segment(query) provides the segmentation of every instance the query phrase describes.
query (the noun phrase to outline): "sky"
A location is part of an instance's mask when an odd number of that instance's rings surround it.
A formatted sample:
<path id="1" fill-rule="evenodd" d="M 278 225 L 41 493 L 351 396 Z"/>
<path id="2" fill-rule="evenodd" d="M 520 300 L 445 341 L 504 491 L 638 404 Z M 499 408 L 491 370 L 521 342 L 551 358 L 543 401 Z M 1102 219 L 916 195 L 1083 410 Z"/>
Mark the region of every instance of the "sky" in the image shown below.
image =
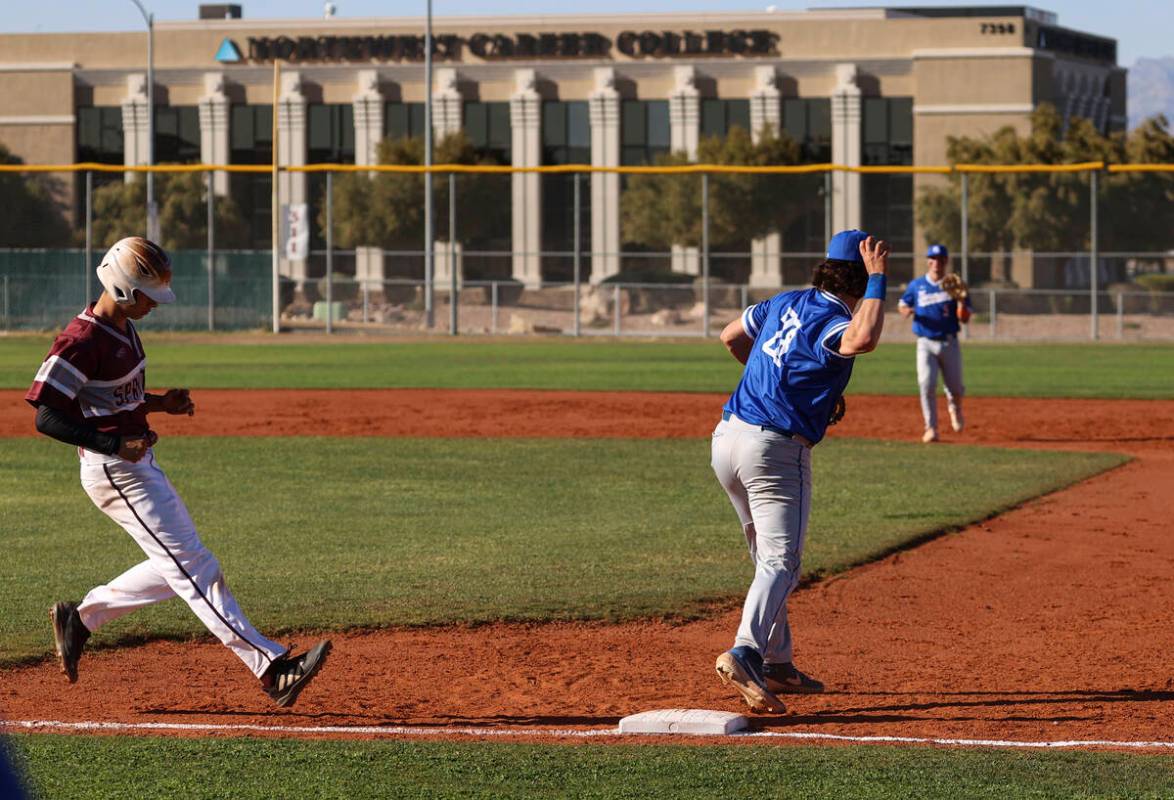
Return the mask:
<path id="1" fill-rule="evenodd" d="M 1033 5 L 1059 14 L 1059 22 L 1063 26 L 1118 39 L 1118 64 L 1129 67 L 1140 57 L 1157 58 L 1174 55 L 1174 0 L 1043 0 Z M 131 0 L 1 0 L 5 8 L 0 27 L 3 33 L 133 30 L 143 27 L 143 19 Z M 590 14 L 763 10 L 770 4 L 783 11 L 820 7 L 886 5 L 890 7 L 909 5 L 966 6 L 1033 3 L 963 2 L 956 0 L 898 0 L 888 3 L 865 0 L 762 0 L 761 6 L 747 0 L 594 0 L 589 7 Z M 477 15 L 482 16 L 550 13 L 566 5 L 548 0 L 433 0 L 433 17 Z M 323 0 L 239 0 L 245 19 L 321 17 Z M 410 16 L 424 13 L 425 1 L 390 2 L 386 0 L 333 0 L 339 17 Z M 141 0 L 158 20 L 182 21 L 196 19 L 199 0 Z"/>

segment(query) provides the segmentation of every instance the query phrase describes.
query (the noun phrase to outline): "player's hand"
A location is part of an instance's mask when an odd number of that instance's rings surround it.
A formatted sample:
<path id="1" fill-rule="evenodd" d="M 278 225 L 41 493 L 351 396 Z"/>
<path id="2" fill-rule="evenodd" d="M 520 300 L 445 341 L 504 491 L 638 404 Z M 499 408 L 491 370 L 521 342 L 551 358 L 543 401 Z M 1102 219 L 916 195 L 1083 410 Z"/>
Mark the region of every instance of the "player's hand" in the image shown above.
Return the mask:
<path id="1" fill-rule="evenodd" d="M 889 242 L 869 236 L 859 244 L 859 250 L 863 259 L 867 274 L 885 274 L 887 270 L 888 259 L 890 252 Z"/>
<path id="2" fill-rule="evenodd" d="M 133 437 L 122 437 L 119 448 L 118 455 L 121 459 L 134 463 L 139 461 L 147 454 L 148 450 L 153 442 L 149 436 Z"/>
<path id="3" fill-rule="evenodd" d="M 194 415 L 195 408 L 194 403 L 190 397 L 190 390 L 186 389 L 169 389 L 162 397 L 161 406 L 163 411 L 169 414 L 176 415 L 185 414 L 189 416 Z"/>

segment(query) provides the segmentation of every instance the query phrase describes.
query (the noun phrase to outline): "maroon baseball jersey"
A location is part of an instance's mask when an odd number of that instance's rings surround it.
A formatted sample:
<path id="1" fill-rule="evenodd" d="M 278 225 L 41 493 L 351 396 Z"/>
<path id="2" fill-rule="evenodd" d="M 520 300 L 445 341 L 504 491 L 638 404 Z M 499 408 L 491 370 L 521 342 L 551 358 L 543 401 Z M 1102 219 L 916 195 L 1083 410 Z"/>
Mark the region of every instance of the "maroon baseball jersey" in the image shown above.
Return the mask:
<path id="1" fill-rule="evenodd" d="M 122 436 L 142 436 L 150 429 L 144 405 L 146 357 L 140 340 L 130 320 L 124 333 L 108 322 L 95 316 L 92 303 L 86 309 L 71 321 L 55 340 L 24 399 L 33 405 L 47 405 L 96 426 L 100 431 Z"/>

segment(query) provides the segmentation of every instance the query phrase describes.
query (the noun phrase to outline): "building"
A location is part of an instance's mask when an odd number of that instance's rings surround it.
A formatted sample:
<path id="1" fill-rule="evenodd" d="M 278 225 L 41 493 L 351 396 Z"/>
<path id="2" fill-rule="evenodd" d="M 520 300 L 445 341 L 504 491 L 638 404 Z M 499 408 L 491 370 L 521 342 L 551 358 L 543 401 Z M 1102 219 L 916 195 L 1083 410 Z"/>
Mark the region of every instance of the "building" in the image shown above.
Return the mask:
<path id="1" fill-rule="evenodd" d="M 808 160 L 849 165 L 944 164 L 947 135 L 977 135 L 1009 124 L 1025 130 L 1031 110 L 1045 101 L 1107 129 L 1125 127 L 1125 71 L 1116 65 L 1116 41 L 1060 27 L 1055 14 L 1021 5 L 966 8 L 863 8 L 729 14 L 567 15 L 438 19 L 435 23 L 434 130 L 438 136 L 462 128 L 479 149 L 502 163 L 524 166 L 558 163 L 642 164 L 669 150 L 695 153 L 701 135 L 724 134 L 736 124 L 757 133 L 768 123 L 798 139 Z M 372 163 L 381 137 L 420 136 L 423 129 L 423 31 L 421 18 L 254 20 L 240 18 L 240 6 L 201 6 L 199 20 L 155 24 L 156 162 L 270 163 L 273 59 L 281 59 L 279 158 L 286 165 L 320 162 Z M 145 33 L 141 32 L 0 35 L 0 141 L 30 164 L 87 161 L 138 164 L 148 161 Z M 827 228 L 862 227 L 886 232 L 900 251 L 919 249 L 912 213 L 915 186 L 935 176 L 836 174 L 831 177 L 830 226 L 820 207 L 782 234 L 750 243 L 749 281 L 776 286 L 781 278 L 779 252 L 820 250 Z M 502 180 L 502 197 L 510 196 L 511 224 L 495 241 L 466 243 L 466 248 L 505 249 L 504 271 L 531 286 L 564 276 L 566 260 L 539 254 L 571 249 L 570 177 L 518 173 Z M 582 233 L 594 283 L 621 271 L 620 175 L 595 174 L 582 198 Z M 269 246 L 269 177 L 217 174 L 217 193 L 233 192 L 255 216 L 257 246 Z M 317 202 L 321 195 L 320 176 L 282 173 L 281 203 Z M 695 270 L 696 254 L 674 247 L 673 269 Z M 283 262 L 285 273 L 302 283 L 314 269 L 305 263 Z"/>

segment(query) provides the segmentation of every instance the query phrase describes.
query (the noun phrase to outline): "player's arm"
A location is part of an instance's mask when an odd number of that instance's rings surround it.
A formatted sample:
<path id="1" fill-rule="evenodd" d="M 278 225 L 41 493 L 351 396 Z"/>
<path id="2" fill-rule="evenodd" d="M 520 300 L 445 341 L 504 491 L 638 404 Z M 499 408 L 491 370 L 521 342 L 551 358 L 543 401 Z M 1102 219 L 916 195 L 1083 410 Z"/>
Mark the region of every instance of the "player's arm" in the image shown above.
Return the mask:
<path id="1" fill-rule="evenodd" d="M 845 357 L 873 351 L 879 342 L 884 322 L 884 285 L 890 248 L 887 242 L 870 236 L 861 243 L 860 249 L 869 278 L 868 287 L 863 298 L 858 303 L 851 321 L 841 337 L 838 352 Z"/>
<path id="2" fill-rule="evenodd" d="M 150 444 L 146 437 L 124 437 L 100 431 L 96 427 L 75 419 L 67 414 L 47 404 L 37 405 L 35 425 L 38 432 L 64 443 L 107 455 L 117 455 L 125 460 L 136 462 L 142 458 Z"/>
<path id="3" fill-rule="evenodd" d="M 971 318 L 972 314 L 969 304 L 968 298 L 966 301 L 957 303 L 957 318 L 962 323 L 968 323 Z"/>
<path id="4" fill-rule="evenodd" d="M 720 339 L 732 355 L 742 364 L 746 364 L 752 350 L 754 340 L 745 329 L 741 316 L 727 325 L 720 334 Z"/>
<path id="5" fill-rule="evenodd" d="M 907 286 L 905 291 L 899 300 L 898 307 L 899 314 L 904 318 L 908 319 L 915 316 L 915 311 L 916 295 L 913 291 L 913 282 L 910 282 Z"/>
<path id="6" fill-rule="evenodd" d="M 171 389 L 161 395 L 147 393 L 144 397 L 144 410 L 148 413 L 162 412 L 175 415 L 185 414 L 190 416 L 194 414 L 195 406 L 190 397 L 190 389 Z"/>

